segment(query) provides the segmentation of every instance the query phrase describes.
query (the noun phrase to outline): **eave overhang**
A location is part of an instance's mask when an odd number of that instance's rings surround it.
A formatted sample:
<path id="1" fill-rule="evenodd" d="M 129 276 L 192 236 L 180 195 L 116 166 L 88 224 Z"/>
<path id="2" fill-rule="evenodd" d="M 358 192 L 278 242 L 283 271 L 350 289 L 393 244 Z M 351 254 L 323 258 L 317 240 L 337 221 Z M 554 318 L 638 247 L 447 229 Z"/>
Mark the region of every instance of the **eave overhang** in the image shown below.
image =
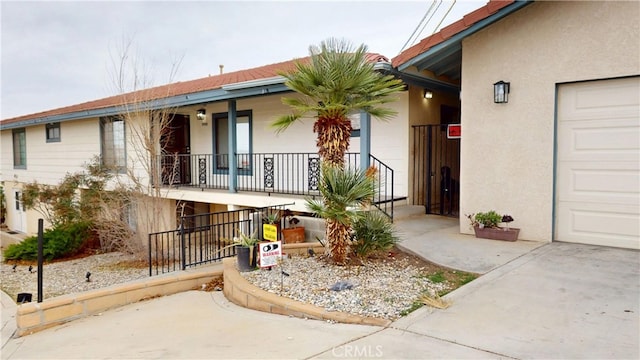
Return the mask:
<path id="1" fill-rule="evenodd" d="M 397 69 L 401 72 L 406 71 L 409 67 L 415 67 L 419 71 L 428 70 L 432 72 L 437 76 L 445 76 L 454 80 L 460 79 L 461 73 L 462 49 L 462 41 L 467 37 L 534 2 L 530 0 L 518 0 L 499 10 L 495 13 L 475 23 L 469 27 L 457 33 L 446 40 L 430 48 L 424 52 L 405 62 L 399 65 Z"/>
<path id="2" fill-rule="evenodd" d="M 86 110 L 56 115 L 38 117 L 6 124 L 0 123 L 0 130 L 5 130 L 45 124 L 78 120 L 90 118 L 109 116 L 113 116 L 127 112 L 156 110 L 164 108 L 176 108 L 193 105 L 199 105 L 208 103 L 238 99 L 287 92 L 292 91 L 284 85 L 284 78 L 278 79 L 270 78 L 257 81 L 252 81 L 226 85 L 221 88 L 164 98 L 136 104 L 114 106 L 96 109 Z"/>

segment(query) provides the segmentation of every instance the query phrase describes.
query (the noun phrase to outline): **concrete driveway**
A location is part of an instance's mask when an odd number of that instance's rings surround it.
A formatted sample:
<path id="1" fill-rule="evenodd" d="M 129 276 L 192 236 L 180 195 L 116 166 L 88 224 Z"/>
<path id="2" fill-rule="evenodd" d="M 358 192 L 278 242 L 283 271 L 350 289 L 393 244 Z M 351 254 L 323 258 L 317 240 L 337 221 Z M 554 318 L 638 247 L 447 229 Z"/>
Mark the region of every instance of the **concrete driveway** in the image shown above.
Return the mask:
<path id="1" fill-rule="evenodd" d="M 454 305 L 448 309 L 431 311 L 422 309 L 394 323 L 396 328 L 429 338 L 433 338 L 501 356 L 514 358 L 561 359 L 591 358 L 596 359 L 639 359 L 640 333 L 640 251 L 564 243 L 550 243 L 489 273 L 450 295 Z M 390 335 L 398 330 L 386 330 L 373 336 L 362 339 L 360 343 L 376 343 L 375 338 Z M 447 353 L 442 353 L 436 357 L 449 357 Z"/>
<path id="2" fill-rule="evenodd" d="M 169 358 L 173 359 L 218 358 L 224 359 L 259 358 L 297 359 L 310 358 L 376 358 L 399 359 L 454 358 L 562 358 L 639 359 L 640 251 L 561 243 L 552 243 L 537 248 L 491 271 L 447 296 L 454 304 L 446 310 L 421 309 L 385 328 L 356 325 L 332 324 L 318 321 L 297 319 L 243 309 L 226 301 L 221 293 L 189 292 L 138 303 L 7 342 L 2 349 L 2 359 L 63 359 L 109 358 L 118 359 Z"/>

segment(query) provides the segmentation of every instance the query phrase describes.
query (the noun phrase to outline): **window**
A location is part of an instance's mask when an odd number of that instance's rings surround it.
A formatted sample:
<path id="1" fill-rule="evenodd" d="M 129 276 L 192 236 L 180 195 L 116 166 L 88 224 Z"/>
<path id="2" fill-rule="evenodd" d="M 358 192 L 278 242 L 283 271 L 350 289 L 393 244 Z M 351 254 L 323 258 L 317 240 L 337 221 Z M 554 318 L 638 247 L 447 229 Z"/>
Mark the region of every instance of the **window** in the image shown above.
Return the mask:
<path id="1" fill-rule="evenodd" d="M 348 116 L 352 128 L 350 137 L 360 137 L 361 121 L 360 117 L 360 113 L 355 113 Z"/>
<path id="2" fill-rule="evenodd" d="M 21 169 L 26 169 L 26 133 L 24 128 L 22 129 L 13 129 L 13 158 L 14 168 Z"/>
<path id="3" fill-rule="evenodd" d="M 125 140 L 125 124 L 123 119 L 116 117 L 109 117 L 105 118 L 101 118 L 101 137 L 102 165 L 113 168 L 119 171 L 124 169 L 126 165 Z"/>
<path id="4" fill-rule="evenodd" d="M 137 230 L 137 208 L 135 204 L 130 202 L 123 206 L 123 221 L 126 222 L 129 227 L 131 231 L 136 232 Z"/>
<path id="5" fill-rule="evenodd" d="M 236 118 L 236 137 L 237 159 L 237 169 L 248 171 L 251 169 L 251 153 L 252 149 L 251 140 L 252 114 L 250 110 L 246 111 L 238 111 Z M 214 168 L 218 171 L 227 171 L 229 166 L 228 161 L 229 158 L 228 153 L 229 140 L 228 125 L 229 122 L 227 113 L 221 113 L 217 114 L 213 114 L 214 130 Z"/>
<path id="6" fill-rule="evenodd" d="M 17 211 L 24 210 L 24 206 L 21 200 L 21 192 L 15 192 L 15 208 Z"/>
<path id="7" fill-rule="evenodd" d="M 54 142 L 60 142 L 61 140 L 60 123 L 50 123 L 46 125 L 46 141 L 47 143 Z"/>

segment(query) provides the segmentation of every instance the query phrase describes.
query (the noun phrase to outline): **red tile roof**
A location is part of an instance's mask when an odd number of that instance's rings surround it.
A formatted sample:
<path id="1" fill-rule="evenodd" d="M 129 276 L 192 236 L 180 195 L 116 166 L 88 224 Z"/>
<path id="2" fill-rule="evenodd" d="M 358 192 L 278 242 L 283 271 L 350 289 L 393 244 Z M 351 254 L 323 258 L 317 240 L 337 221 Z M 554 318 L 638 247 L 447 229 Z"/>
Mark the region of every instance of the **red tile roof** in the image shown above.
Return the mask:
<path id="1" fill-rule="evenodd" d="M 486 5 L 466 15 L 461 19 L 445 27 L 438 32 L 430 36 L 423 39 L 417 44 L 407 49 L 392 59 L 392 66 L 397 67 L 407 62 L 417 56 L 425 52 L 434 46 L 445 41 L 455 35 L 470 27 L 474 24 L 488 17 L 503 8 L 513 3 L 515 0 L 490 0 Z"/>
<path id="2" fill-rule="evenodd" d="M 305 62 L 310 59 L 306 57 L 249 69 L 243 70 L 192 80 L 174 83 L 100 99 L 69 106 L 2 120 L 1 124 L 7 124 L 50 116 L 62 115 L 123 105 L 127 103 L 135 103 L 136 99 L 154 100 L 173 96 L 190 94 L 210 90 L 219 89 L 225 85 L 248 81 L 268 78 L 278 76 L 279 72 L 293 70 L 296 62 Z M 374 62 L 384 61 L 389 62 L 388 58 L 376 53 L 367 53 L 367 60 Z"/>

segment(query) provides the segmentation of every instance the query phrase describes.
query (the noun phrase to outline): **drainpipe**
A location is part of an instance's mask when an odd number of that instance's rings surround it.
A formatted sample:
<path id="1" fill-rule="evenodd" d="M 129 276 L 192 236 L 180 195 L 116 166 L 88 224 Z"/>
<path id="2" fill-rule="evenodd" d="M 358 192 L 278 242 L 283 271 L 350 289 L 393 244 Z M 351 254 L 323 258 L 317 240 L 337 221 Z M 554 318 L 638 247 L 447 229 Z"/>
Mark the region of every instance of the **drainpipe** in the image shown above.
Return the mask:
<path id="1" fill-rule="evenodd" d="M 371 115 L 364 111 L 360 111 L 360 167 L 364 172 L 370 165 L 371 141 Z"/>
<path id="2" fill-rule="evenodd" d="M 228 174 L 229 192 L 233 193 L 237 193 L 237 161 L 236 154 L 237 150 L 236 127 L 237 121 L 236 100 L 229 100 L 228 103 L 228 155 L 229 159 L 228 170 Z"/>

